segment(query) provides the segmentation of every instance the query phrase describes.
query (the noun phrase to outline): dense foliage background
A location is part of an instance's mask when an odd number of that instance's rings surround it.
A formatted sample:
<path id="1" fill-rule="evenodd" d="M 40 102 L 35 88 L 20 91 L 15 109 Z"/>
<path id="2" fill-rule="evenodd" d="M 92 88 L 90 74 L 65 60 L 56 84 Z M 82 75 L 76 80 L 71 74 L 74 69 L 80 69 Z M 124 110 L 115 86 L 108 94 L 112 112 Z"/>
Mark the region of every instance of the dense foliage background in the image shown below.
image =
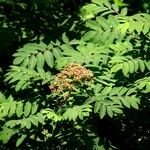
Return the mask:
<path id="1" fill-rule="evenodd" d="M 149 117 L 150 113 L 150 56 L 150 4 L 149 0 L 91 0 L 31 0 L 0 0 L 0 149 L 4 150 L 29 149 L 75 150 L 79 149 L 100 150 L 111 150 L 115 149 L 124 150 L 145 150 L 149 149 L 150 143 L 150 121 Z"/>

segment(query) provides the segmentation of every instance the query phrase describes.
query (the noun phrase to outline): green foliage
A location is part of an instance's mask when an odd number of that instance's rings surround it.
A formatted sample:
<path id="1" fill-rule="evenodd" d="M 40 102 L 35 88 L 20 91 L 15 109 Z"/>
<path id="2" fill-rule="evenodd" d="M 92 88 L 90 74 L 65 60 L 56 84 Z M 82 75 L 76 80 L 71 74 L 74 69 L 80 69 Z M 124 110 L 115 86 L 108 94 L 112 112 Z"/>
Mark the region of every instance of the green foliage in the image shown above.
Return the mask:
<path id="1" fill-rule="evenodd" d="M 3 143 L 7 143 L 11 137 L 12 136 L 15 134 L 21 135 L 20 139 L 19 137 L 16 143 L 16 146 L 19 146 L 23 141 L 26 138 L 27 134 L 22 131 L 26 129 L 31 129 L 32 126 L 38 126 L 38 123 L 44 124 L 44 116 L 43 116 L 39 113 L 37 113 L 38 108 L 38 104 L 35 102 L 31 104 L 30 102 L 16 101 L 10 96 L 6 99 L 4 95 L 1 92 L 0 103 L 0 120 L 3 124 L 3 129 L 0 133 L 0 140 L 4 141 L 3 142 Z M 17 119 L 12 119 L 15 117 L 17 117 Z M 8 119 L 8 121 L 6 122 L 4 121 Z"/>
<path id="2" fill-rule="evenodd" d="M 21 89 L 24 89 L 32 87 L 30 85 L 36 81 L 41 81 L 42 79 L 42 84 L 46 83 L 50 81 L 52 77 L 50 72 L 46 72 L 41 68 L 37 68 L 37 72 L 34 70 L 25 68 L 25 67 L 12 66 L 11 68 L 11 72 L 7 73 L 6 76 L 5 81 L 8 81 L 9 79 L 9 83 L 13 83 L 17 82 L 16 87 L 15 85 L 15 90 L 18 91 Z"/>
<path id="3" fill-rule="evenodd" d="M 61 38 L 48 42 L 41 40 L 37 42 L 31 41 L 23 46 L 19 46 L 17 50 L 13 55 L 13 63 L 5 75 L 5 82 L 9 85 L 13 95 L 7 98 L 0 92 L 0 139 L 4 145 L 11 141 L 18 147 L 27 149 L 35 147 L 31 144 L 33 140 L 37 148 L 54 149 L 71 149 L 87 149 L 92 150 L 111 149 L 115 149 L 115 147 L 107 137 L 102 137 L 99 127 L 98 121 L 113 120 L 123 120 L 126 116 L 126 111 L 142 111 L 143 96 L 146 102 L 149 100 L 148 95 L 150 91 L 150 65 L 149 56 L 150 24 L 149 25 L 150 15 L 143 13 L 136 14 L 131 16 L 127 15 L 127 8 L 119 8 L 119 6 L 107 0 L 92 0 L 92 2 L 82 7 L 80 15 L 82 20 L 85 24 L 85 27 L 80 34 L 78 38 L 71 38 L 67 32 L 63 33 Z M 75 81 L 73 74 L 69 79 L 66 72 L 62 69 L 71 64 L 79 64 L 93 72 L 92 81 L 88 84 L 84 84 L 84 80 L 78 78 L 79 83 L 72 90 L 64 89 L 58 94 L 56 93 L 57 89 L 51 89 L 50 87 L 54 79 L 64 71 L 63 75 L 61 79 L 66 81 L 58 83 L 67 85 L 61 87 L 63 87 L 75 85 L 68 81 Z M 74 70 L 78 77 L 86 72 L 82 70 Z M 71 67 L 70 72 L 74 73 Z M 37 1 L 38 8 L 40 2 Z M 143 137 L 139 137 L 138 140 Z"/>
<path id="4" fill-rule="evenodd" d="M 31 43 L 30 44 L 26 44 L 24 47 L 19 49 L 18 52 L 19 53 L 14 54 L 15 60 L 14 58 L 13 64 L 16 65 L 20 65 L 24 67 L 27 67 L 27 65 L 29 69 L 34 69 L 35 67 L 42 68 L 43 68 L 45 63 L 50 67 L 53 68 L 54 62 L 53 54 L 52 54 L 51 50 L 53 49 L 53 45 L 51 44 L 47 46 L 46 44 L 42 43 L 37 44 Z"/>
<path id="5" fill-rule="evenodd" d="M 69 121 L 73 120 L 73 121 L 77 120 L 78 116 L 79 118 L 79 119 L 83 120 L 84 118 L 82 117 L 86 116 L 85 117 L 89 116 L 89 112 L 92 112 L 91 107 L 93 106 L 86 104 L 79 106 L 75 106 L 72 108 L 67 109 L 63 115 L 63 119 L 65 120 L 69 119 Z"/>

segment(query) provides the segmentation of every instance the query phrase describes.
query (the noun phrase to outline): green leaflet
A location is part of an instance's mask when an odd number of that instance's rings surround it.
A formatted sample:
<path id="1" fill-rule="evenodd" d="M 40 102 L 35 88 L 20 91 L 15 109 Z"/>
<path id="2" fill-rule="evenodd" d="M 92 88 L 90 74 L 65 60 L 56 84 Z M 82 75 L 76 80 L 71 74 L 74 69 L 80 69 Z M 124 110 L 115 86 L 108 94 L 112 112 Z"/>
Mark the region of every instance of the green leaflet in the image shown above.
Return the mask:
<path id="1" fill-rule="evenodd" d="M 130 103 L 128 101 L 127 102 L 125 98 L 123 101 L 121 101 L 124 106 L 128 108 L 130 108 Z"/>
<path id="2" fill-rule="evenodd" d="M 101 105 L 99 114 L 101 119 L 105 116 L 107 110 L 105 105 Z"/>
<path id="3" fill-rule="evenodd" d="M 96 102 L 94 106 L 94 113 L 96 113 L 100 110 L 101 104 L 100 102 Z"/>
<path id="4" fill-rule="evenodd" d="M 122 8 L 120 14 L 124 16 L 126 16 L 128 11 L 127 8 L 123 8 L 123 10 Z"/>
<path id="5" fill-rule="evenodd" d="M 139 59 L 138 60 L 139 67 L 142 73 L 143 71 L 144 73 L 145 67 L 145 65 L 143 61 Z"/>
<path id="6" fill-rule="evenodd" d="M 53 68 L 54 64 L 54 60 L 53 55 L 51 52 L 52 51 L 45 51 L 44 53 L 44 57 L 46 62 L 49 67 Z"/>
<path id="7" fill-rule="evenodd" d="M 96 32 L 94 31 L 89 31 L 85 33 L 83 37 L 82 37 L 84 41 L 88 41 L 93 38 Z"/>
<path id="8" fill-rule="evenodd" d="M 36 113 L 38 109 L 38 105 L 35 101 L 32 105 L 31 115 L 32 113 L 32 115 Z"/>
<path id="9" fill-rule="evenodd" d="M 138 109 L 139 107 L 137 102 L 133 99 L 131 99 L 130 104 L 133 108 Z"/>
<path id="10" fill-rule="evenodd" d="M 73 47 L 68 44 L 63 44 L 61 47 L 62 50 L 65 51 L 73 51 L 74 50 Z"/>
<path id="11" fill-rule="evenodd" d="M 134 71 L 136 71 L 134 62 L 133 61 L 129 61 L 128 63 L 129 67 L 129 71 L 130 73 L 134 73 Z"/>
<path id="12" fill-rule="evenodd" d="M 112 106 L 107 106 L 107 112 L 108 116 L 112 118 L 113 116 L 113 111 L 111 107 Z"/>
<path id="13" fill-rule="evenodd" d="M 21 118 L 20 117 L 22 116 L 23 112 L 23 103 L 22 102 L 18 102 L 17 109 L 16 108 L 16 113 L 17 117 Z"/>
<path id="14" fill-rule="evenodd" d="M 53 48 L 52 52 L 53 54 L 56 59 L 60 58 L 62 55 L 62 54 L 61 50 L 57 47 L 55 48 Z"/>
<path id="15" fill-rule="evenodd" d="M 63 42 L 65 43 L 69 43 L 69 40 L 67 36 L 66 37 L 66 33 L 63 33 L 62 38 Z"/>
<path id="16" fill-rule="evenodd" d="M 137 60 L 133 60 L 134 66 L 134 70 L 136 73 L 139 68 L 138 61 Z"/>
<path id="17" fill-rule="evenodd" d="M 31 107 L 32 107 L 30 102 L 27 102 L 24 107 L 24 116 L 27 117 L 29 116 L 27 115 L 29 115 L 31 111 Z"/>
<path id="18" fill-rule="evenodd" d="M 28 65 L 29 69 L 34 69 L 36 65 L 36 63 L 37 61 L 35 56 L 33 54 L 30 58 L 29 63 Z"/>
<path id="19" fill-rule="evenodd" d="M 100 92 L 104 95 L 106 95 L 111 91 L 112 87 L 106 87 Z"/>
<path id="20" fill-rule="evenodd" d="M 10 102 L 10 107 L 8 115 L 8 117 L 12 117 L 15 113 L 16 109 L 16 103 L 14 102 Z"/>
<path id="21" fill-rule="evenodd" d="M 129 66 L 127 62 L 124 62 L 122 66 L 122 71 L 125 76 L 127 76 L 129 71 Z"/>
<path id="22" fill-rule="evenodd" d="M 86 22 L 86 26 L 94 30 L 100 30 L 101 28 L 99 24 L 94 21 L 90 20 Z"/>
<path id="23" fill-rule="evenodd" d="M 23 141 L 24 141 L 27 136 L 26 134 L 22 134 L 20 138 L 17 139 L 16 143 L 16 147 L 20 146 Z"/>
<path id="24" fill-rule="evenodd" d="M 27 56 L 23 61 L 21 65 L 24 67 L 26 67 L 29 63 L 29 58 Z"/>
<path id="25" fill-rule="evenodd" d="M 96 84 L 94 88 L 94 90 L 95 94 L 99 93 L 101 91 L 102 87 L 102 85 L 100 84 Z"/>
<path id="26" fill-rule="evenodd" d="M 115 107 L 111 107 L 111 108 L 113 112 L 118 114 L 122 114 L 124 112 L 119 108 Z"/>
<path id="27" fill-rule="evenodd" d="M 25 59 L 22 57 L 18 57 L 14 59 L 13 64 L 15 65 L 19 65 L 17 64 L 23 63 L 21 62 Z"/>
<path id="28" fill-rule="evenodd" d="M 36 57 L 37 61 L 37 67 L 42 68 L 44 67 L 45 60 L 43 54 L 40 52 L 39 52 Z"/>

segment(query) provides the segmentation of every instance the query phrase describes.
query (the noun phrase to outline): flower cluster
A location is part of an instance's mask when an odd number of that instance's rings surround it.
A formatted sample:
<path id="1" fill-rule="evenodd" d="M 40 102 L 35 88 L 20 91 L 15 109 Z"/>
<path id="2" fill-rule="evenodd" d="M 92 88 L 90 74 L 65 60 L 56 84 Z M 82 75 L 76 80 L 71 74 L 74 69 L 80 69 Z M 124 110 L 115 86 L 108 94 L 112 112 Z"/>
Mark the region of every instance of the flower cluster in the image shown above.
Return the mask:
<path id="1" fill-rule="evenodd" d="M 67 66 L 59 73 L 58 73 L 52 82 L 50 86 L 51 91 L 54 93 L 59 93 L 57 94 L 63 93 L 67 91 L 67 92 L 71 92 L 74 91 L 77 86 L 81 86 L 85 85 L 93 80 L 93 75 L 92 71 L 89 70 L 82 66 L 83 65 L 77 64 L 71 64 Z"/>

